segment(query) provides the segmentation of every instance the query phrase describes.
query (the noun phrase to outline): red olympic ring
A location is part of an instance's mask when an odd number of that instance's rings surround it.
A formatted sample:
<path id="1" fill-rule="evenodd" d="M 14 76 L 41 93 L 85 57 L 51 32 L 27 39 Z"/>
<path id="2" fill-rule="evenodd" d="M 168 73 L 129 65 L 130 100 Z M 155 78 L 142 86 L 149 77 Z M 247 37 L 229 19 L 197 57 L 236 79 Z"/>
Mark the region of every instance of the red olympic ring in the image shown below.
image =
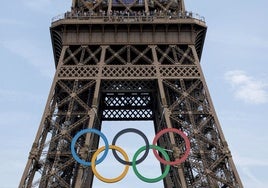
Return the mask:
<path id="1" fill-rule="evenodd" d="M 184 162 L 186 160 L 190 153 L 190 142 L 187 136 L 181 131 L 177 129 L 173 128 L 167 128 L 163 130 L 162 130 L 156 134 L 156 135 L 153 141 L 153 145 L 156 145 L 159 138 L 164 134 L 168 132 L 174 132 L 178 134 L 184 139 L 186 147 L 186 150 L 182 157 L 174 161 L 167 161 L 163 159 L 160 157 L 155 149 L 153 149 L 153 152 L 155 156 L 162 164 L 169 165 L 177 165 Z"/>

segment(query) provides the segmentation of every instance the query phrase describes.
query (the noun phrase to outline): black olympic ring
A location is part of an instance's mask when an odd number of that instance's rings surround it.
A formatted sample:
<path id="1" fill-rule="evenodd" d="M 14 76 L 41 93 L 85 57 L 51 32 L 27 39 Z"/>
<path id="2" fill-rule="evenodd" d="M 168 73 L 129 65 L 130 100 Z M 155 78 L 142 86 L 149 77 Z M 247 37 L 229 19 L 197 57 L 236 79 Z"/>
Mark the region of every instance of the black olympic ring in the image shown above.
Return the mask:
<path id="1" fill-rule="evenodd" d="M 112 142 L 112 145 L 115 145 L 116 141 L 119 137 L 120 136 L 125 133 L 130 132 L 136 133 L 137 134 L 141 136 L 144 140 L 146 144 L 145 146 L 146 146 L 144 154 L 140 159 L 136 161 L 136 164 L 138 164 L 145 160 L 149 153 L 150 146 L 149 143 L 148 139 L 144 133 L 137 129 L 132 128 L 128 128 L 123 130 L 122 130 L 116 134 Z M 117 153 L 116 150 L 112 150 L 114 156 L 117 160 L 118 161 L 123 164 L 132 166 L 133 164 L 133 162 L 128 162 L 120 158 Z"/>

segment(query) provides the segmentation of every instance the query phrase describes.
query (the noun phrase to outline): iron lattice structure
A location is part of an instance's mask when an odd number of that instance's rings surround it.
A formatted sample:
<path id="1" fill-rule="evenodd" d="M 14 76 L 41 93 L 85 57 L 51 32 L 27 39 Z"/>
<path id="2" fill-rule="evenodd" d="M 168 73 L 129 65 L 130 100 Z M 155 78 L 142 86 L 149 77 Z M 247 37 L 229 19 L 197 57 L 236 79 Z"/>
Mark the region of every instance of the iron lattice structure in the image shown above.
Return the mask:
<path id="1" fill-rule="evenodd" d="M 56 72 L 40 126 L 33 144 L 26 167 L 19 186 L 21 188 L 37 187 L 44 188 L 73 187 L 77 188 L 92 187 L 93 174 L 90 168 L 82 166 L 73 159 L 70 149 L 70 144 L 73 137 L 78 131 L 87 128 L 101 129 L 102 120 L 153 120 L 156 133 L 165 128 L 177 128 L 186 133 L 190 141 L 191 151 L 187 160 L 180 165 L 172 167 L 168 175 L 164 180 L 164 188 L 243 188 L 241 182 L 215 112 L 200 65 L 200 60 L 206 32 L 206 25 L 204 19 L 195 14 L 185 11 L 183 0 L 105 0 L 91 1 L 73 0 L 72 10 L 52 20 L 51 35 L 56 65 Z M 90 159 L 92 154 L 88 149 L 96 149 L 98 145 L 98 137 L 93 134 L 87 135 L 78 141 L 77 149 L 82 158 Z M 185 149 L 185 144 L 181 137 L 166 135 L 159 140 L 159 146 L 184 153 Z M 179 156 L 169 156 L 173 160 Z"/>

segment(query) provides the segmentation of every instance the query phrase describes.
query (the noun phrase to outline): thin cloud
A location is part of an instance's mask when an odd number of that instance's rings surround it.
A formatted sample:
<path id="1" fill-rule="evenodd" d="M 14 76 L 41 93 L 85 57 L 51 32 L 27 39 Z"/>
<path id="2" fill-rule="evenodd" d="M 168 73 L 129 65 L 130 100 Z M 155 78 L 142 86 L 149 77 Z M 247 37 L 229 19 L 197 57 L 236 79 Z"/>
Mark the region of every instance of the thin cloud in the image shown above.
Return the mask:
<path id="1" fill-rule="evenodd" d="M 264 185 L 254 174 L 249 168 L 245 167 L 243 167 L 242 170 L 243 174 L 245 174 L 247 178 L 246 181 L 248 186 L 249 184 L 254 185 L 255 188 L 264 188 L 268 186 L 266 185 Z"/>
<path id="2" fill-rule="evenodd" d="M 20 21 L 18 20 L 7 18 L 0 18 L 0 25 L 26 25 L 25 22 Z"/>
<path id="3" fill-rule="evenodd" d="M 268 42 L 264 34 L 262 35 L 261 35 L 257 32 L 253 31 L 251 32 L 241 33 L 240 29 L 238 30 L 236 29 L 231 31 L 213 28 L 213 29 L 208 31 L 210 32 L 207 38 L 207 40 L 218 43 L 224 45 L 231 46 L 236 48 L 239 47 L 243 47 L 243 50 L 250 42 L 250 48 L 259 48 L 257 49 L 263 48 L 267 48 L 268 46 Z M 223 37 L 218 37 L 219 35 Z"/>
<path id="4" fill-rule="evenodd" d="M 31 101 L 36 103 L 40 103 L 44 104 L 40 101 L 42 101 L 46 98 L 45 97 L 44 95 L 37 94 L 30 92 L 24 91 L 20 91 L 10 90 L 0 89 L 0 104 L 9 102 L 14 103 L 22 101 Z"/>
<path id="5" fill-rule="evenodd" d="M 260 166 L 261 167 L 268 167 L 268 161 L 267 159 L 253 158 L 251 158 L 238 155 L 240 154 L 235 153 L 234 152 L 233 157 L 235 160 L 237 165 L 241 166 L 242 167 L 256 167 Z"/>
<path id="6" fill-rule="evenodd" d="M 45 11 L 48 6 L 51 5 L 52 1 L 53 0 L 24 0 L 23 3 L 28 7 L 33 10 L 41 10 Z"/>
<path id="7" fill-rule="evenodd" d="M 51 78 L 53 75 L 54 69 L 51 67 L 53 67 L 52 63 L 53 63 L 52 55 L 47 54 L 49 52 L 44 49 L 33 43 L 29 40 L 25 39 L 12 39 L 10 40 L 1 42 L 0 45 L 1 46 L 18 56 L 19 56 L 26 60 L 25 62 L 31 65 L 40 71 L 41 74 L 47 77 Z"/>
<path id="8" fill-rule="evenodd" d="M 253 77 L 249 76 L 243 71 L 238 70 L 236 71 L 229 71 L 225 74 L 225 78 L 232 86 L 234 90 L 234 94 L 236 98 L 241 100 L 247 103 L 256 104 L 263 104 L 268 102 L 268 98 L 267 85 L 262 81 L 258 80 Z"/>
<path id="9" fill-rule="evenodd" d="M 19 127 L 27 127 L 29 131 L 29 128 L 35 129 L 30 123 L 34 122 L 38 122 L 38 117 L 33 114 L 29 112 L 25 112 L 19 111 L 15 110 L 17 111 L 5 111 L 7 112 L 0 111 L 0 120 L 1 118 L 0 127 L 1 125 L 0 129 L 3 134 L 4 131 L 2 130 L 10 130 L 10 127 L 18 128 Z M 2 135 L 2 137 L 9 136 L 7 135 Z M 14 117 L 16 118 L 11 118 Z"/>
<path id="10" fill-rule="evenodd" d="M 245 187 L 264 188 L 268 187 L 267 186 L 267 182 L 263 181 L 262 178 L 253 173 L 253 169 L 258 169 L 262 168 L 263 169 L 267 168 L 268 164 L 268 160 L 266 158 L 262 158 L 254 156 L 251 157 L 243 156 L 236 152 L 233 153 L 233 158 L 237 167 L 238 167 L 239 173 L 243 183 Z M 263 170 L 259 170 L 260 172 Z"/>
<path id="11" fill-rule="evenodd" d="M 25 7 L 31 11 L 40 13 L 44 15 L 47 15 L 56 14 L 54 13 L 58 14 L 66 11 L 69 10 L 69 7 L 71 3 L 71 1 L 62 1 L 44 0 L 23 0 L 22 2 Z M 61 12 L 58 12 L 59 11 Z"/>

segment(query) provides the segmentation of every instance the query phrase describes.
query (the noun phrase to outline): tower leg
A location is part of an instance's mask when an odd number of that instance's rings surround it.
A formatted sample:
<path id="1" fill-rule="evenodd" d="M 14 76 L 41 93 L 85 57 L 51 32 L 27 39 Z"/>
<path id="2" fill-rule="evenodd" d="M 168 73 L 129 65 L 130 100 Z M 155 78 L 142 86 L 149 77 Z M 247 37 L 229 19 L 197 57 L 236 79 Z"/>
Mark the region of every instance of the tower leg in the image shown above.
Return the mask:
<path id="1" fill-rule="evenodd" d="M 168 108 L 166 98 L 162 81 L 162 78 L 160 77 L 157 78 L 159 93 L 160 97 L 161 101 L 160 100 L 163 109 L 163 113 L 166 124 L 166 128 L 173 128 L 173 126 L 170 120 L 170 114 L 171 114 Z M 180 184 L 182 185 L 179 187 L 183 188 L 187 188 L 187 187 L 184 174 L 182 169 L 180 165 L 178 165 L 177 168 L 179 176 Z M 157 63 L 157 55 L 155 49 L 156 46 L 153 46 L 152 48 L 152 52 L 154 60 L 155 63 L 154 63 L 157 68 L 155 69 L 158 71 L 158 75 L 160 75 L 159 68 L 159 63 Z M 175 139 L 173 133 L 171 133 L 169 134 L 170 140 L 170 144 L 174 146 L 176 145 Z M 159 131 L 158 129 L 157 131 Z"/>
<path id="2" fill-rule="evenodd" d="M 106 50 L 106 46 L 102 46 L 102 48 L 100 60 L 100 68 L 97 79 L 96 78 L 96 83 L 92 105 L 92 109 L 90 115 L 91 116 L 88 127 L 86 128 L 96 128 L 100 129 L 100 124 L 99 127 L 97 127 L 95 125 L 96 123 L 101 124 L 100 116 L 99 112 L 98 112 L 100 101 L 100 93 L 101 93 L 100 89 L 101 81 L 101 77 L 102 67 L 104 63 L 105 54 Z M 76 180 L 75 188 L 88 187 L 89 184 L 90 186 L 91 187 L 92 187 L 93 177 L 92 170 L 88 168 L 86 169 L 82 167 L 80 166 Z M 85 142 L 86 143 L 84 147 L 86 147 L 83 149 L 89 148 L 93 148 L 87 143 L 96 143 L 96 141 L 94 142 L 90 140 L 90 136 L 91 135 L 87 134 Z M 97 146 L 93 147 L 96 148 L 97 148 Z M 90 174 L 89 172 L 90 170 Z M 83 180 L 84 178 L 84 182 Z"/>

